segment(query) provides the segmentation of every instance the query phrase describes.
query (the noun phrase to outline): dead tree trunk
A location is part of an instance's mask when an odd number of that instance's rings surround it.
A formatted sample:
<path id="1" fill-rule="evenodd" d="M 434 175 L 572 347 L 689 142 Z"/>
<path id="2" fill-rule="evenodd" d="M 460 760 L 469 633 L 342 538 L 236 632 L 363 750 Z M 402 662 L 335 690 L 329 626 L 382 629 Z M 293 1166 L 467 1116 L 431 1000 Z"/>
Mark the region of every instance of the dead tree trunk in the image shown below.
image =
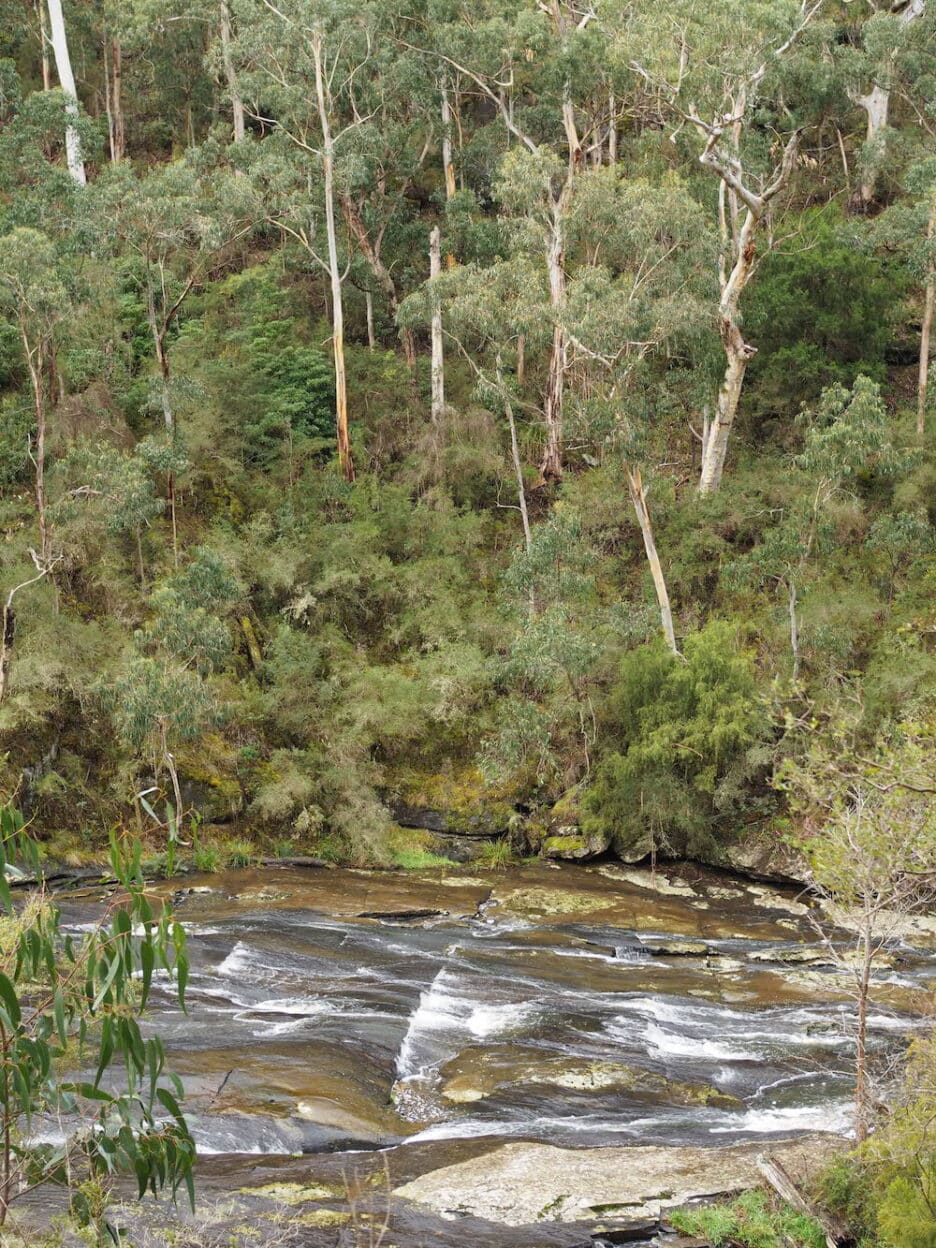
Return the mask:
<path id="1" fill-rule="evenodd" d="M 681 657 L 675 638 L 670 601 L 664 576 L 657 551 L 644 489 L 639 468 L 626 467 L 625 471 L 630 495 L 640 527 L 660 609 L 662 630 L 668 647 L 675 656 Z"/>

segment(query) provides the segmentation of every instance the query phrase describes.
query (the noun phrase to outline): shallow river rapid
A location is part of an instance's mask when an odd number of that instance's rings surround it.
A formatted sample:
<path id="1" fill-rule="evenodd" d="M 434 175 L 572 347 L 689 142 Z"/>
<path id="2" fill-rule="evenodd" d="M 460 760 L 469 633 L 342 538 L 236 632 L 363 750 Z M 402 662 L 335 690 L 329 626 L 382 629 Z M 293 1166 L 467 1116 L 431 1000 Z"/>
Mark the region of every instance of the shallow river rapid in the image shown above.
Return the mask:
<path id="1" fill-rule="evenodd" d="M 202 1154 L 359 1154 L 380 1147 L 445 1162 L 469 1141 L 519 1139 L 575 1147 L 637 1144 L 722 1145 L 818 1130 L 848 1132 L 852 1042 L 848 975 L 830 964 L 796 893 L 685 867 L 658 873 L 609 866 L 536 865 L 496 873 L 410 874 L 300 868 L 232 872 L 166 884 L 188 929 L 192 969 L 186 1015 L 175 1008 L 163 985 L 150 1013 L 187 1088 L 187 1112 Z M 871 1021 L 872 1048 L 898 1047 L 914 1027 L 934 970 L 921 939 L 901 946 L 880 969 Z M 67 915 L 76 926 L 83 921 L 81 902 L 68 902 Z"/>

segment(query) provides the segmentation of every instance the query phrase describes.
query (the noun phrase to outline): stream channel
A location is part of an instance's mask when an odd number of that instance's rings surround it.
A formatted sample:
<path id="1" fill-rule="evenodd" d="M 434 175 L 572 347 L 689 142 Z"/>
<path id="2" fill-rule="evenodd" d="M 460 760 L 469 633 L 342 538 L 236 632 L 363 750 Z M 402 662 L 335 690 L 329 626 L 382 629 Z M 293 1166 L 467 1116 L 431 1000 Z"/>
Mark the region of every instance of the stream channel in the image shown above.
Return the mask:
<path id="1" fill-rule="evenodd" d="M 831 964 L 796 890 L 745 881 L 686 865 L 655 873 L 614 864 L 582 866 L 541 863 L 496 872 L 398 873 L 306 868 L 242 870 L 166 883 L 188 932 L 191 967 L 187 1014 L 176 1008 L 165 984 L 156 987 L 149 1016 L 186 1087 L 186 1113 L 200 1148 L 199 1185 L 221 1226 L 267 1217 L 293 1223 L 294 1242 L 311 1245 L 557 1246 L 604 1242 L 597 1225 L 609 1210 L 547 1204 L 526 1226 L 521 1210 L 496 1215 L 457 1194 L 414 1201 L 391 1193 L 413 1179 L 487 1154 L 495 1171 L 504 1145 L 523 1141 L 575 1150 L 659 1146 L 709 1150 L 712 1176 L 726 1147 L 849 1132 L 853 1040 L 847 973 Z M 935 973 L 925 921 L 878 968 L 871 1022 L 873 1052 L 897 1051 L 916 1027 Z M 90 898 L 65 900 L 63 917 L 76 928 L 89 921 Z"/>

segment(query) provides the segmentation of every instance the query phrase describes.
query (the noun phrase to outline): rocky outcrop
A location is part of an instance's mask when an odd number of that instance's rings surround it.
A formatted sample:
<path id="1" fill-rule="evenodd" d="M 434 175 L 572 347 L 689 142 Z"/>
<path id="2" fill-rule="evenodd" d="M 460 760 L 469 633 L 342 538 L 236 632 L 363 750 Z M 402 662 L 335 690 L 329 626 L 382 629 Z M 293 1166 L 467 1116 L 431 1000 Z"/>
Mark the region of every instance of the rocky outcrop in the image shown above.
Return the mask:
<path id="1" fill-rule="evenodd" d="M 765 1151 L 763 1143 L 719 1149 L 684 1147 L 621 1147 L 573 1150 L 532 1143 L 511 1143 L 474 1158 L 430 1172 L 396 1189 L 395 1195 L 428 1207 L 445 1217 L 475 1216 L 508 1226 L 524 1226 L 540 1222 L 645 1222 L 698 1198 L 734 1193 L 760 1184 L 756 1157 Z M 813 1170 L 843 1144 L 829 1136 L 772 1145 L 768 1150 L 790 1170 Z"/>

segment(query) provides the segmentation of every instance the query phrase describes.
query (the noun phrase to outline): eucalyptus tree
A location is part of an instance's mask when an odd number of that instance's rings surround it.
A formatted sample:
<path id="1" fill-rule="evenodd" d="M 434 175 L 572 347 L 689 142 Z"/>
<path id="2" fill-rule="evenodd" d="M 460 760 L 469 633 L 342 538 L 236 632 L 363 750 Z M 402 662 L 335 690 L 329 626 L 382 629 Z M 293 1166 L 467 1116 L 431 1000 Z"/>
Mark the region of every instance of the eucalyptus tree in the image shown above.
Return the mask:
<path id="1" fill-rule="evenodd" d="M 756 5 L 738 0 L 710 8 L 685 0 L 668 0 L 663 38 L 658 14 L 624 12 L 617 28 L 617 53 L 647 85 L 679 133 L 686 126 L 703 140 L 698 162 L 718 180 L 716 235 L 718 239 L 718 322 L 726 364 L 712 422 L 705 421 L 699 491 L 704 495 L 719 489 L 748 364 L 758 349 L 744 338 L 741 299 L 753 275 L 758 240 L 772 246 L 773 231 L 767 228 L 773 203 L 790 185 L 800 145 L 801 128 L 782 87 L 785 64 L 803 47 L 808 32 L 818 21 L 823 0 L 772 0 Z"/>
<path id="2" fill-rule="evenodd" d="M 0 303 L 9 309 L 16 325 L 33 400 L 34 430 L 30 437 L 29 456 L 34 469 L 34 492 L 39 534 L 38 566 L 48 567 L 52 554 L 52 543 L 46 503 L 46 467 L 49 405 L 55 400 L 49 389 L 49 369 L 57 327 L 68 315 L 69 301 L 53 244 L 44 234 L 21 226 L 0 239 Z"/>
<path id="3" fill-rule="evenodd" d="M 443 73 L 454 74 L 496 112 L 506 146 L 517 145 L 526 158 L 511 169 L 516 190 L 515 208 L 536 224 L 539 247 L 548 279 L 551 337 L 542 403 L 545 438 L 540 470 L 545 481 L 557 480 L 563 473 L 563 424 L 569 348 L 565 328 L 567 222 L 576 180 L 584 168 L 586 152 L 595 139 L 596 121 L 577 106 L 589 88 L 604 51 L 592 29 L 593 9 L 567 0 L 536 4 L 515 0 L 509 6 L 471 6 L 470 12 L 463 6 L 448 14 L 449 20 L 427 31 L 427 51 L 441 63 Z M 449 120 L 443 97 L 443 133 Z M 501 170 L 501 186 L 508 185 Z"/>
<path id="4" fill-rule="evenodd" d="M 250 231 L 253 225 L 252 202 L 238 179 L 227 172 L 201 173 L 195 162 L 178 161 L 138 177 L 126 164 L 113 168 L 96 188 L 100 209 L 109 221 L 113 246 L 132 257 L 129 277 L 139 285 L 156 363 L 158 400 L 166 436 L 171 444 L 178 438 L 169 346 L 172 332 L 188 299 L 227 246 Z M 178 555 L 175 472 L 170 464 L 167 471 L 169 504 L 174 553 Z"/>
<path id="5" fill-rule="evenodd" d="M 869 12 L 861 27 L 859 46 L 847 46 L 839 56 L 845 63 L 849 97 L 866 115 L 866 134 L 862 154 L 858 201 L 864 211 L 871 209 L 876 196 L 879 178 L 884 167 L 892 96 L 907 85 L 907 69 L 912 70 L 915 37 L 923 34 L 923 57 L 927 46 L 925 35 L 929 34 L 929 54 L 932 58 L 932 15 L 927 19 L 927 0 L 868 0 Z M 919 117 L 925 121 L 925 106 Z"/>
<path id="6" fill-rule="evenodd" d="M 335 374 L 336 426 L 339 466 L 347 482 L 354 481 L 355 473 L 349 430 L 343 287 L 348 265 L 342 262 L 338 233 L 341 191 L 338 163 L 350 137 L 367 121 L 357 106 L 374 53 L 368 8 L 342 0 L 314 3 L 310 0 L 285 0 L 281 6 L 270 5 L 241 27 L 233 48 L 248 113 L 287 142 L 279 160 L 264 152 L 255 168 L 270 178 L 261 192 L 267 201 L 269 220 L 295 241 L 327 276 L 331 296 L 332 350 Z M 318 231 L 322 219 L 325 227 L 324 250 L 320 245 Z M 271 182 L 278 193 L 271 203 L 267 194 Z"/>
<path id="7" fill-rule="evenodd" d="M 52 44 L 58 77 L 66 100 L 66 111 L 70 119 L 66 132 L 67 163 L 70 175 L 80 185 L 87 183 L 79 133 L 72 119 L 78 116 L 79 106 L 61 0 L 47 0 Z"/>

